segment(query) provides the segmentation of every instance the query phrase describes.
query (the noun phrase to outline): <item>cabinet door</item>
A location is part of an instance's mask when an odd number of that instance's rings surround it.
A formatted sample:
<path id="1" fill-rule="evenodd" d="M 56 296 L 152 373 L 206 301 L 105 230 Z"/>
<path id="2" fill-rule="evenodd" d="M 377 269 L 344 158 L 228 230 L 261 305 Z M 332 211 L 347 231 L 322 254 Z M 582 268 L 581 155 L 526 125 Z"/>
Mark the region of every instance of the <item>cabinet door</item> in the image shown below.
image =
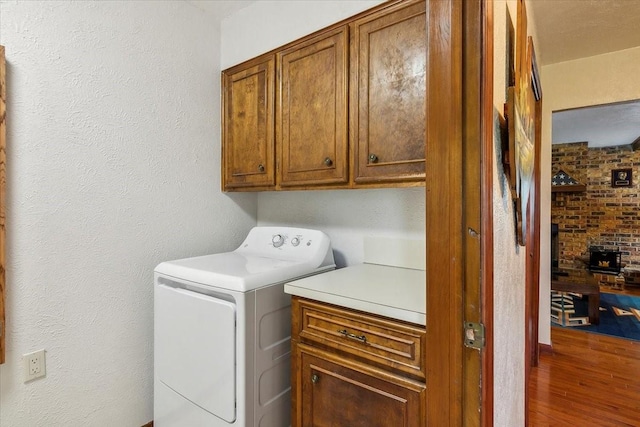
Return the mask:
<path id="1" fill-rule="evenodd" d="M 328 353 L 324 353 L 302 344 L 297 344 L 300 363 L 299 380 L 301 391 L 296 400 L 301 418 L 297 419 L 301 427 L 333 427 L 337 426 L 362 427 L 415 427 L 422 426 L 421 415 L 423 411 L 421 404 L 425 389 L 423 385 L 386 373 L 378 372 L 373 368 L 343 359 Z"/>
<path id="2" fill-rule="evenodd" d="M 280 162 L 280 185 L 284 186 L 324 184 L 328 185 L 348 182 L 348 118 L 347 113 L 348 55 L 348 27 L 343 26 L 295 45 L 277 54 L 277 61 L 280 77 L 278 88 L 276 130 Z"/>
<path id="3" fill-rule="evenodd" d="M 271 187 L 275 186 L 274 149 L 274 113 L 275 61 L 273 55 L 266 55 L 227 70 L 223 72 L 223 190 L 258 187 Z"/>
<path id="4" fill-rule="evenodd" d="M 355 69 L 352 75 L 352 114 L 354 134 L 354 182 L 361 183 L 420 180 L 424 179 L 426 84 L 426 28 L 425 1 L 415 1 L 367 16 L 352 23 L 352 65 Z"/>

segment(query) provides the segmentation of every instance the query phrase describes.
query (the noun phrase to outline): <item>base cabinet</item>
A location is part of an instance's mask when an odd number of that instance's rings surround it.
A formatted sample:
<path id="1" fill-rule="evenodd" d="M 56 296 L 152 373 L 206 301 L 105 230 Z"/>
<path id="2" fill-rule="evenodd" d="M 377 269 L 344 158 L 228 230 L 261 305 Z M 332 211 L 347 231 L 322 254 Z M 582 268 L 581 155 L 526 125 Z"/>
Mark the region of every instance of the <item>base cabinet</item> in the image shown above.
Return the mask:
<path id="1" fill-rule="evenodd" d="M 421 365 L 411 373 L 406 361 L 406 355 L 400 351 L 394 352 L 401 356 L 396 361 L 387 351 L 400 335 L 406 342 L 407 348 L 411 348 L 413 340 L 406 340 L 407 334 L 416 336 L 416 342 L 421 342 L 423 327 L 395 321 L 301 298 L 293 297 L 292 305 L 292 426 L 297 427 L 424 427 L 426 411 L 426 387 L 421 375 Z M 334 321 L 340 324 L 339 330 L 329 326 Z M 389 345 L 381 340 L 387 336 Z M 340 339 L 344 340 L 343 345 L 337 345 Z M 361 351 L 354 350 L 361 346 Z"/>
<path id="2" fill-rule="evenodd" d="M 350 427 L 420 427 L 421 403 L 424 397 L 424 386 L 414 381 L 379 371 L 366 365 L 342 360 L 327 353 L 319 352 L 310 347 L 299 345 L 297 351 L 300 362 L 299 379 L 299 387 L 302 391 L 298 405 L 299 410 L 298 425 L 305 427 L 335 427 L 339 426 Z"/>

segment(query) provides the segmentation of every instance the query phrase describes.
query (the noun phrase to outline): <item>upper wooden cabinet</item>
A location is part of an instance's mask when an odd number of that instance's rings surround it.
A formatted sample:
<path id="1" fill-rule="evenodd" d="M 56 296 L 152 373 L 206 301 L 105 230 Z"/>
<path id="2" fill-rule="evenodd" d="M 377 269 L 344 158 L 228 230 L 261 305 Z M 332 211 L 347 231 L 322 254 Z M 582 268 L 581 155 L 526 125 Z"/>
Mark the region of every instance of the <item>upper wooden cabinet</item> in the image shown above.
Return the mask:
<path id="1" fill-rule="evenodd" d="M 245 188 L 258 189 L 269 189 L 275 187 L 274 115 L 275 60 L 272 54 L 259 57 L 224 71 L 222 75 L 223 95 L 223 144 L 222 181 L 224 190 L 232 190 Z"/>
<path id="2" fill-rule="evenodd" d="M 348 64 L 348 30 L 345 25 L 292 46 L 276 54 L 277 67 L 279 71 L 279 82 L 277 86 L 276 129 L 276 143 L 280 165 L 279 182 L 282 187 L 287 186 L 317 184 L 346 184 L 348 180 L 348 118 L 347 114 Z"/>
<path id="3" fill-rule="evenodd" d="M 223 190 L 228 191 L 244 191 L 321 188 L 345 188 L 424 185 L 426 82 L 426 8 L 424 0 L 403 0 L 384 4 L 223 72 Z"/>
<path id="4" fill-rule="evenodd" d="M 394 181 L 412 179 L 424 179 L 426 83 L 426 36 L 425 1 L 400 4 L 395 10 L 384 10 L 357 20 L 352 25 L 352 40 L 351 63 L 353 70 L 351 110 L 354 132 L 355 182 Z"/>

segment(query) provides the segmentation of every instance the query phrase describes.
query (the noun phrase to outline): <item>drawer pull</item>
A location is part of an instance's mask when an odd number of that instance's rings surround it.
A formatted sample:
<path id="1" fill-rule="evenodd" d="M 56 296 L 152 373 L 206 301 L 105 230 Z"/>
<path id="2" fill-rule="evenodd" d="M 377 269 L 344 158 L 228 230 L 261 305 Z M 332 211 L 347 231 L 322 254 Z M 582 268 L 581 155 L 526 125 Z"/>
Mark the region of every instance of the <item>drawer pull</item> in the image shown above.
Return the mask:
<path id="1" fill-rule="evenodd" d="M 351 333 L 350 333 L 345 329 L 341 329 L 343 330 L 338 330 L 337 332 L 344 336 L 348 338 L 354 339 L 363 343 L 367 343 L 367 339 L 365 335 L 358 335 Z"/>
<path id="2" fill-rule="evenodd" d="M 313 374 L 311 379 L 312 383 L 316 384 L 317 383 L 319 382 L 319 376 L 315 374 Z"/>

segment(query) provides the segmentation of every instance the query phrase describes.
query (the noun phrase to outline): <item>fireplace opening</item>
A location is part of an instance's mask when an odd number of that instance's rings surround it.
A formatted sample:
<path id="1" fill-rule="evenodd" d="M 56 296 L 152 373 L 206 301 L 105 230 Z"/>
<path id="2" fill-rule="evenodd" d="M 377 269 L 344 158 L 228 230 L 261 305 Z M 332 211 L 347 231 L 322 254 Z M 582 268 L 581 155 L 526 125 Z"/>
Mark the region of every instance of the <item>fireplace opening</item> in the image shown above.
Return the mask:
<path id="1" fill-rule="evenodd" d="M 556 279 L 560 276 L 568 276 L 567 272 L 560 269 L 559 261 L 560 259 L 560 244 L 559 227 L 557 223 L 551 223 L 551 273 L 552 279 Z"/>
<path id="2" fill-rule="evenodd" d="M 606 251 L 592 246 L 589 250 L 590 254 L 589 269 L 592 272 L 607 274 L 619 274 L 621 270 L 621 251 Z"/>

